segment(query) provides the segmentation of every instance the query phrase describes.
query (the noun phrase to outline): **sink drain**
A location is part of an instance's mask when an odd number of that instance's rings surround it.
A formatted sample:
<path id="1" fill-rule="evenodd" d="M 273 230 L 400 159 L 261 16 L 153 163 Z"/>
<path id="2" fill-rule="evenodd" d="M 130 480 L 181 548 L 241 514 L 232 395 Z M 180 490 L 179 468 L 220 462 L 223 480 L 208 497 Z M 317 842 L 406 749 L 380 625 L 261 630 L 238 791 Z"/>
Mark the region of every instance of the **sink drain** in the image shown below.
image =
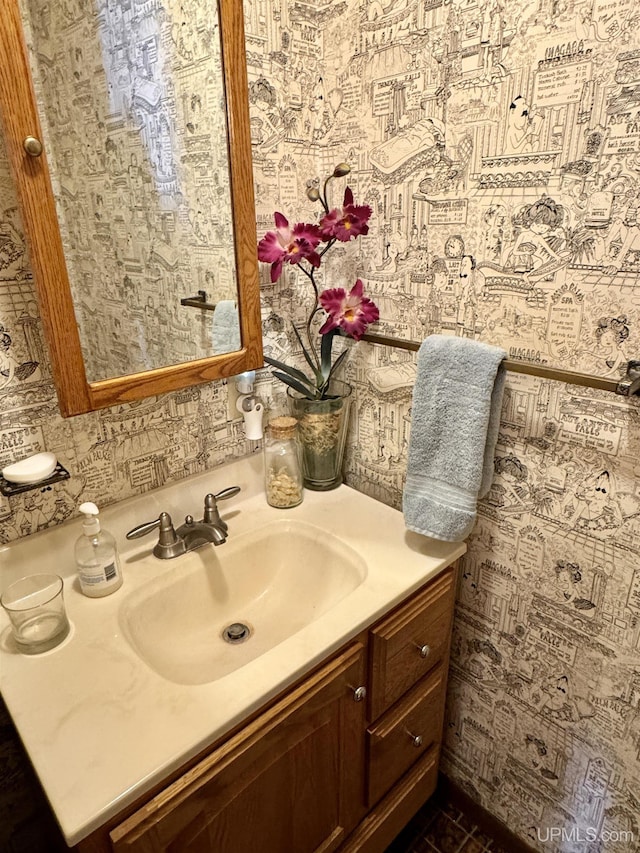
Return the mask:
<path id="1" fill-rule="evenodd" d="M 237 622 L 231 624 L 224 629 L 222 633 L 222 637 L 226 642 L 234 644 L 241 643 L 250 637 L 251 633 L 251 628 L 246 624 Z"/>

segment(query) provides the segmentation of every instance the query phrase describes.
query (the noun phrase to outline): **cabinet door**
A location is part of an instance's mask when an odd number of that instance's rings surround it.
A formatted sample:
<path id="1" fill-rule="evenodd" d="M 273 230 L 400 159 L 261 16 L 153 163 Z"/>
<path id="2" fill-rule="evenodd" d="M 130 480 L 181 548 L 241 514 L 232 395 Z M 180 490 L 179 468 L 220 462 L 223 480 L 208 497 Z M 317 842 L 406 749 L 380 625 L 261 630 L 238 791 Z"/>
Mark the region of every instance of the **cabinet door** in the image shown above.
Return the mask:
<path id="1" fill-rule="evenodd" d="M 109 834 L 115 853 L 294 853 L 329 853 L 337 848 L 364 815 L 364 776 L 365 702 L 355 702 L 352 689 L 363 683 L 365 669 L 363 647 L 357 642 L 295 689 L 291 694 L 261 715 Z"/>

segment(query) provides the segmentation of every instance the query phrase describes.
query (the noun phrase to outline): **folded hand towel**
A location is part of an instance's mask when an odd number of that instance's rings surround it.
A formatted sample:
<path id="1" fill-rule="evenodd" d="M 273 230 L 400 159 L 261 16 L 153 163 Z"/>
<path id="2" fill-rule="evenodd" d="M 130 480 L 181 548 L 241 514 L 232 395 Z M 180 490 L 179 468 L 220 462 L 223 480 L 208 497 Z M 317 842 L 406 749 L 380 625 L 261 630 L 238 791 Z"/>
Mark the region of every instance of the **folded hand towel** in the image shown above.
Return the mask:
<path id="1" fill-rule="evenodd" d="M 212 343 L 214 355 L 235 351 L 241 348 L 239 317 L 235 300 L 222 300 L 216 304 L 212 324 Z"/>
<path id="2" fill-rule="evenodd" d="M 493 459 L 498 433 L 505 373 L 501 363 L 506 356 L 505 350 L 468 339 L 435 335 L 426 338 L 419 349 L 417 375 L 413 393 L 412 416 L 407 475 L 403 499 L 403 509 L 406 525 L 410 530 L 445 541 L 460 541 L 468 536 L 475 522 L 478 499 L 488 493 L 493 477 Z"/>

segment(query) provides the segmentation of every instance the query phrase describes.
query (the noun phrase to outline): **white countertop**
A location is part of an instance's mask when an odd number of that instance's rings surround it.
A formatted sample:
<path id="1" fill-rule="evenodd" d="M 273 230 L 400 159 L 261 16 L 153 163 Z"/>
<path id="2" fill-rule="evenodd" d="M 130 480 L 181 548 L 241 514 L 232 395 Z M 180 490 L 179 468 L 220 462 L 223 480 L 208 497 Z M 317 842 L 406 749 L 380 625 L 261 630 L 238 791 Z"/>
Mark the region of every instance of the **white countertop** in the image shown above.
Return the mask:
<path id="1" fill-rule="evenodd" d="M 55 650 L 29 657 L 16 652 L 8 638 L 10 630 L 7 614 L 0 612 L 0 690 L 69 845 L 75 844 L 309 670 L 465 552 L 465 543 L 444 543 L 407 531 L 401 513 L 346 486 L 324 493 L 306 490 L 303 504 L 291 510 L 277 510 L 267 506 L 262 485 L 262 458 L 257 454 L 120 503 L 101 511 L 102 525 L 118 539 L 125 583 L 118 591 L 102 599 L 90 599 L 79 593 L 72 548 L 82 529 L 79 519 L 0 548 L 0 591 L 12 581 L 27 574 L 52 571 L 64 576 L 66 607 L 72 627 L 71 635 Z M 158 534 L 127 543 L 125 531 L 168 510 L 177 526 L 188 512 L 200 518 L 204 495 L 239 484 L 243 493 L 219 506 L 229 526 L 229 540 L 273 519 L 294 518 L 327 529 L 350 545 L 368 564 L 364 582 L 326 614 L 260 657 L 215 682 L 198 685 L 177 684 L 162 678 L 137 656 L 120 628 L 119 611 L 128 594 L 159 574 L 176 568 L 180 559 L 161 561 L 150 555 Z"/>

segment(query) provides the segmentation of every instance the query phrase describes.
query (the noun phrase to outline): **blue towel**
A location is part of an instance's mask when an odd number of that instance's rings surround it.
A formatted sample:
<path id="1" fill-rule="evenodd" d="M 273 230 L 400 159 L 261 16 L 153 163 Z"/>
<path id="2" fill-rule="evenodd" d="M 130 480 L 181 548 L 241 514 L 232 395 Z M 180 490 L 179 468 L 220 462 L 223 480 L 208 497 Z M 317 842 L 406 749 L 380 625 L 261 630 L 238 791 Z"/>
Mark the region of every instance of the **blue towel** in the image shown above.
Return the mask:
<path id="1" fill-rule="evenodd" d="M 235 351 L 241 349 L 239 318 L 237 307 L 234 300 L 223 300 L 217 303 L 213 314 L 212 329 L 212 342 L 214 355 Z"/>
<path id="2" fill-rule="evenodd" d="M 416 381 L 414 386 L 407 475 L 403 499 L 403 511 L 407 528 L 427 536 L 447 541 L 460 541 L 466 538 L 474 527 L 478 500 L 489 491 L 493 477 L 493 461 L 499 426 L 505 374 L 501 361 L 507 356 L 505 350 L 463 338 L 434 335 L 426 338 L 419 349 Z"/>

